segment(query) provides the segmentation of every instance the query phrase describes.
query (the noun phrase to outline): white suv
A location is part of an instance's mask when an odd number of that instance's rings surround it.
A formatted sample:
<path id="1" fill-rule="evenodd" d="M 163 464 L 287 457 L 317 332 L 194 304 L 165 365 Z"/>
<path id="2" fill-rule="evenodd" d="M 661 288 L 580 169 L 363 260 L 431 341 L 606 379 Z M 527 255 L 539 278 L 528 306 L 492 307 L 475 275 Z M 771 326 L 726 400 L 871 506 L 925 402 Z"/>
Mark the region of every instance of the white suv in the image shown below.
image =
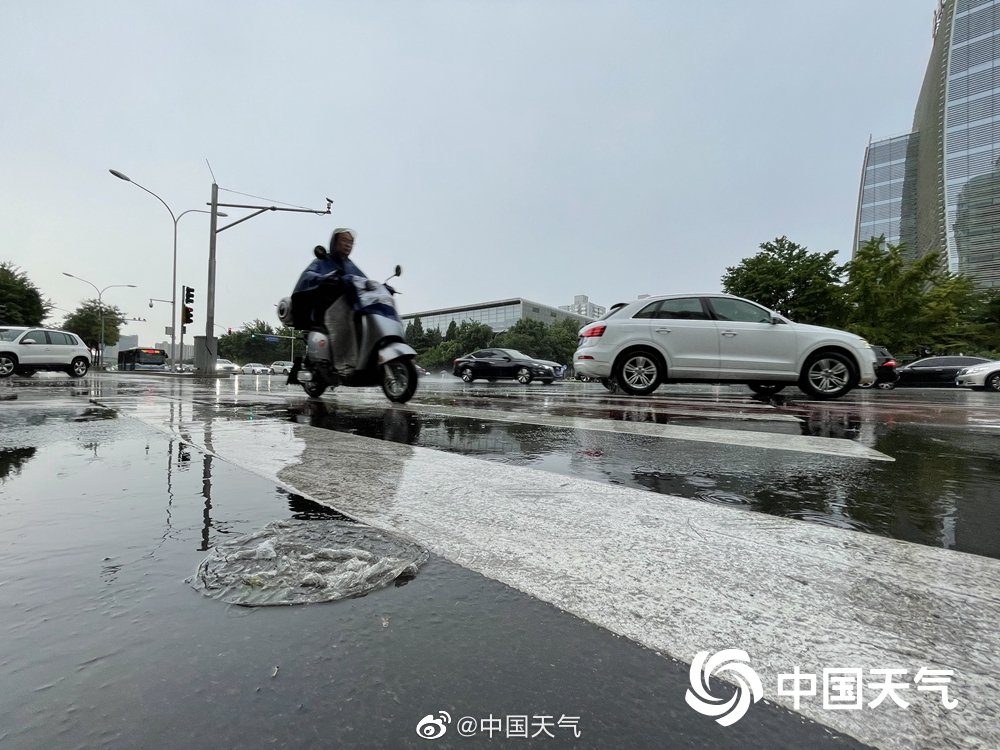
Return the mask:
<path id="1" fill-rule="evenodd" d="M 29 376 L 38 370 L 55 370 L 67 372 L 71 377 L 83 377 L 89 369 L 91 353 L 77 335 L 69 332 L 43 328 L 0 326 L 0 378 L 6 378 L 15 373 L 22 376 Z"/>
<path id="2" fill-rule="evenodd" d="M 789 384 L 797 384 L 807 395 L 821 400 L 843 396 L 857 385 L 868 385 L 875 381 L 873 348 L 860 337 L 845 331 L 796 323 L 749 300 L 725 294 L 657 296 L 613 307 L 603 318 L 582 328 L 573 363 L 576 373 L 601 380 L 609 389 L 615 385 L 631 395 L 648 395 L 664 382 L 723 382 L 748 384 L 757 393 L 776 393 Z"/>

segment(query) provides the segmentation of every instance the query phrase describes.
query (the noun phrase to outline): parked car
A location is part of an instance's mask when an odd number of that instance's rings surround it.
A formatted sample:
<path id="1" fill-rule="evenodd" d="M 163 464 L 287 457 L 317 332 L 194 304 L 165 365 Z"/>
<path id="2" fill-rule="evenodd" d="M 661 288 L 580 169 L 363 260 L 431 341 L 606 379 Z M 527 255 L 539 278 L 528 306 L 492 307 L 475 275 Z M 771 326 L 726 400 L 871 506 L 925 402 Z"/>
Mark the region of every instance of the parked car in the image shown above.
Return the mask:
<path id="1" fill-rule="evenodd" d="M 873 346 L 872 348 L 876 358 L 874 363 L 876 379 L 874 385 L 880 388 L 887 389 L 892 389 L 898 379 L 898 375 L 896 371 L 897 363 L 894 357 L 886 347 L 878 346 Z M 866 384 L 859 387 L 871 387 Z"/>
<path id="2" fill-rule="evenodd" d="M 82 377 L 88 372 L 91 362 L 91 352 L 75 333 L 48 328 L 3 326 L 0 330 L 0 379 L 13 375 L 28 376 L 39 370 L 65 371 L 72 377 Z"/>
<path id="3" fill-rule="evenodd" d="M 240 372 L 243 374 L 270 374 L 271 371 L 270 367 L 261 363 L 249 363 L 240 368 Z"/>
<path id="4" fill-rule="evenodd" d="M 236 373 L 240 373 L 240 367 L 236 364 L 227 359 L 218 358 L 216 362 L 216 372 Z"/>
<path id="5" fill-rule="evenodd" d="M 273 374 L 288 374 L 291 370 L 294 364 L 292 361 L 275 361 L 270 364 L 270 372 Z"/>
<path id="6" fill-rule="evenodd" d="M 987 363 L 991 360 L 980 357 L 958 356 L 932 356 L 917 360 L 897 369 L 898 379 L 895 386 L 930 387 L 956 387 L 956 380 L 960 370 Z"/>
<path id="7" fill-rule="evenodd" d="M 513 379 L 522 384 L 529 384 L 534 378 L 548 384 L 563 376 L 565 368 L 557 363 L 539 360 L 512 349 L 481 349 L 453 360 L 453 374 L 466 382 L 472 382 L 477 379 L 485 379 L 491 382 L 501 379 Z"/>
<path id="8" fill-rule="evenodd" d="M 709 382 L 742 383 L 759 393 L 775 393 L 795 383 L 809 396 L 819 399 L 840 398 L 856 386 L 875 383 L 875 354 L 866 340 L 845 331 L 796 323 L 750 300 L 724 294 L 671 295 L 640 299 L 612 310 L 601 319 L 582 328 L 573 364 L 577 373 L 601 380 L 610 390 L 617 386 L 630 395 L 648 395 L 664 382 Z"/>
<path id="9" fill-rule="evenodd" d="M 987 390 L 993 392 L 1000 392 L 1000 360 L 994 360 L 964 368 L 959 373 L 956 379 L 956 385 L 960 387 L 970 387 L 976 390 Z"/>

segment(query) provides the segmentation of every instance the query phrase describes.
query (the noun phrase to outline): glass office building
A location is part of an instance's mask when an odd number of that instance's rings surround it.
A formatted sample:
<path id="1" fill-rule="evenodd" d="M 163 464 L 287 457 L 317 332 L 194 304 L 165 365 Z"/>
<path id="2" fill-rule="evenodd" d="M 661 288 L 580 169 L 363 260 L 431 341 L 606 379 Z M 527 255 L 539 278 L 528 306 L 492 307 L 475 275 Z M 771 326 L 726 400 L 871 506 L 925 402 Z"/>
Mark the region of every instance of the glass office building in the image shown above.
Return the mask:
<path id="1" fill-rule="evenodd" d="M 951 271 L 970 275 L 980 288 L 1000 287 L 1000 0 L 941 0 L 934 16 L 934 39 L 930 58 L 918 99 L 911 134 L 871 144 L 866 154 L 855 234 L 855 247 L 882 233 L 906 242 L 910 258 L 934 251 L 942 252 Z M 905 151 L 902 164 L 896 157 Z"/>
<path id="2" fill-rule="evenodd" d="M 870 143 L 866 150 L 855 235 L 855 247 L 859 247 L 873 237 L 884 236 L 886 241 L 894 245 L 904 241 L 908 247 L 913 247 L 915 240 L 916 175 L 918 134 L 913 133 Z"/>
<path id="3" fill-rule="evenodd" d="M 594 319 L 521 298 L 515 298 L 506 300 L 456 307 L 425 311 L 401 316 L 404 324 L 408 324 L 418 317 L 425 332 L 436 328 L 444 335 L 453 321 L 458 326 L 465 322 L 477 322 L 489 325 L 497 332 L 505 331 L 522 319 L 536 320 L 548 324 L 564 319 L 570 319 L 578 323 L 581 327 Z"/>

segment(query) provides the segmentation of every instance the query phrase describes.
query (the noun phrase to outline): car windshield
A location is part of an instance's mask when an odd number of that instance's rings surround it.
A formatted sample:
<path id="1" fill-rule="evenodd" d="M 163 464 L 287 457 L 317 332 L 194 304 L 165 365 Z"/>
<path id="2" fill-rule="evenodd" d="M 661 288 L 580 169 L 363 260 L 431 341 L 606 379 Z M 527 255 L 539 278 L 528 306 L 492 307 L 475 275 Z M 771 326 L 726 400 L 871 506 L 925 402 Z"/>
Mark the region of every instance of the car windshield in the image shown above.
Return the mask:
<path id="1" fill-rule="evenodd" d="M 0 341 L 13 341 L 26 329 L 14 329 L 0 328 Z"/>

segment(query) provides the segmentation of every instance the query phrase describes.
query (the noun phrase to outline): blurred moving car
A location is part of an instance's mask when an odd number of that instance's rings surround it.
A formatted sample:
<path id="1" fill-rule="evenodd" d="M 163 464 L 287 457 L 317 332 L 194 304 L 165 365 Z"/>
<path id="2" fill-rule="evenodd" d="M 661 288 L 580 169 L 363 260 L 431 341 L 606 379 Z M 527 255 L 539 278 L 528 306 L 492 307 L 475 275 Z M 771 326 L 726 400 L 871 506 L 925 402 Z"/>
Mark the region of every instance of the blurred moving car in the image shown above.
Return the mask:
<path id="1" fill-rule="evenodd" d="M 985 390 L 993 392 L 1000 392 L 1000 360 L 992 360 L 961 369 L 956 378 L 956 386 L 963 387 L 969 387 L 975 390 Z"/>
<path id="2" fill-rule="evenodd" d="M 215 368 L 217 372 L 236 373 L 240 373 L 240 367 L 234 363 L 227 359 L 222 359 L 217 359 Z"/>
<path id="3" fill-rule="evenodd" d="M 649 395 L 663 382 L 744 383 L 757 393 L 776 393 L 789 385 L 796 385 L 813 399 L 840 398 L 856 386 L 875 383 L 874 353 L 869 343 L 855 334 L 835 329 L 796 323 L 750 300 L 724 294 L 689 295 L 668 295 L 641 299 L 613 309 L 599 320 L 582 327 L 573 364 L 577 373 L 600 379 L 608 388 L 618 387 L 629 395 Z"/>
<path id="4" fill-rule="evenodd" d="M 430 374 L 429 371 L 418 365 L 415 365 L 418 376 L 426 376 Z"/>
<path id="5" fill-rule="evenodd" d="M 24 377 L 31 376 L 35 371 L 42 370 L 64 371 L 71 377 L 84 377 L 91 364 L 91 352 L 76 334 L 56 329 L 6 326 L 0 326 L 0 378 L 6 378 L 14 374 Z"/>
<path id="6" fill-rule="evenodd" d="M 875 356 L 875 374 L 876 378 L 875 383 L 868 385 L 859 385 L 859 387 L 866 388 L 874 386 L 885 389 L 892 389 L 898 379 L 898 375 L 896 371 L 897 363 L 894 357 L 886 347 L 878 346 L 871 346 Z"/>
<path id="7" fill-rule="evenodd" d="M 956 379 L 960 371 L 982 364 L 988 363 L 990 360 L 980 357 L 958 356 L 933 356 L 917 360 L 897 369 L 898 379 L 895 384 L 898 387 L 906 386 L 917 387 L 956 387 Z"/>
<path id="8" fill-rule="evenodd" d="M 270 374 L 271 372 L 270 367 L 260 363 L 249 363 L 240 368 L 241 374 Z"/>
<path id="9" fill-rule="evenodd" d="M 294 363 L 291 361 L 275 361 L 270 364 L 270 372 L 273 374 L 288 374 L 291 370 Z"/>
<path id="10" fill-rule="evenodd" d="M 513 349 L 481 349 L 453 360 L 453 375 L 459 377 L 465 382 L 470 383 L 477 379 L 485 379 L 491 382 L 501 379 L 512 379 L 522 384 L 527 384 L 536 379 L 548 384 L 563 376 L 565 368 L 557 363 L 536 359 Z"/>

